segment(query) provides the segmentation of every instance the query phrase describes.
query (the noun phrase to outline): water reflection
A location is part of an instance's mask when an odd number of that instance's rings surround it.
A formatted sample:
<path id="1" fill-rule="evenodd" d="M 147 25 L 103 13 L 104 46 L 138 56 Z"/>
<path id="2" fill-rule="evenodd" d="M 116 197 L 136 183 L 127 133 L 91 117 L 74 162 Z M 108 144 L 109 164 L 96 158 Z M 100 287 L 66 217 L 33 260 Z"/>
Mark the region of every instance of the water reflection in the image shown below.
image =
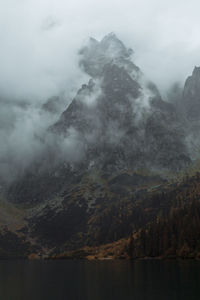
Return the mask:
<path id="1" fill-rule="evenodd" d="M 85 261 L 0 261 L 0 299 L 5 300 L 119 300 L 174 300 L 192 300 L 200 299 L 200 262 L 194 261 L 137 261 L 133 262 L 125 261 L 104 261 L 100 262 L 96 261 L 89 262 Z"/>

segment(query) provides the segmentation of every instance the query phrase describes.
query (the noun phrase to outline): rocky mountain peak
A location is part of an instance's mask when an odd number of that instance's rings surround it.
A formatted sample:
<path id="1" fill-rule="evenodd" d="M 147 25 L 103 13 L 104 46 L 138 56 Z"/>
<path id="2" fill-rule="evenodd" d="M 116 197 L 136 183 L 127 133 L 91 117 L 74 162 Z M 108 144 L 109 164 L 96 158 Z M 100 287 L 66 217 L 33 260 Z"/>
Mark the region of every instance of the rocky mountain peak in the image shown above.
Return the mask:
<path id="1" fill-rule="evenodd" d="M 194 71 L 193 69 L 192 75 L 187 78 L 185 83 L 184 90 L 184 98 L 187 97 L 189 98 L 190 96 L 195 97 L 197 96 L 197 92 L 199 92 L 200 88 L 200 67 L 196 67 L 195 65 Z"/>
<path id="2" fill-rule="evenodd" d="M 121 41 L 117 38 L 115 34 L 110 33 L 100 41 L 90 38 L 87 46 L 80 51 L 81 59 L 81 65 L 86 73 L 92 78 L 88 84 L 83 85 L 70 105 L 63 113 L 61 117 L 53 127 L 57 135 L 63 134 L 67 139 L 72 129 L 76 131 L 76 136 L 82 141 L 84 152 L 87 158 L 85 161 L 89 165 L 93 161 L 93 168 L 102 169 L 110 172 L 126 168 L 146 168 L 151 167 L 155 168 L 178 169 L 183 167 L 187 162 L 187 152 L 182 137 L 182 133 L 177 130 L 178 125 L 172 104 L 167 103 L 163 101 L 156 86 L 153 84 L 146 83 L 140 69 L 131 61 L 131 53 Z"/>
<path id="3" fill-rule="evenodd" d="M 131 60 L 131 56 L 133 52 L 133 50 L 125 47 L 125 46 L 117 37 L 114 33 L 110 33 L 104 37 L 101 41 L 97 41 L 95 38 L 90 38 L 86 46 L 81 49 L 80 54 L 81 55 L 80 64 L 86 73 L 93 77 L 101 77 L 104 69 L 107 64 L 115 64 L 122 67 L 126 68 L 129 72 L 129 73 L 133 72 L 139 73 L 139 68 L 135 66 Z"/>
<path id="4" fill-rule="evenodd" d="M 127 49 L 124 44 L 120 41 L 114 33 L 111 33 L 107 35 L 101 40 L 100 45 L 103 48 L 101 49 L 106 51 L 106 55 L 110 56 L 112 58 L 126 57 L 126 58 L 130 57 L 130 55 L 134 52 L 130 49 Z"/>
<path id="5" fill-rule="evenodd" d="M 195 66 L 194 71 L 193 69 L 192 77 L 196 77 L 200 78 L 200 67 Z"/>
<path id="6" fill-rule="evenodd" d="M 191 76 L 188 77 L 185 83 L 183 94 L 183 100 L 182 104 L 184 113 L 189 120 L 200 119 L 200 71 L 200 67 L 195 67 Z"/>
<path id="7" fill-rule="evenodd" d="M 121 44 L 121 41 L 119 40 L 114 32 L 110 32 L 110 33 L 103 37 L 102 41 L 108 41 L 112 40 L 116 41 L 116 40 L 120 42 Z"/>

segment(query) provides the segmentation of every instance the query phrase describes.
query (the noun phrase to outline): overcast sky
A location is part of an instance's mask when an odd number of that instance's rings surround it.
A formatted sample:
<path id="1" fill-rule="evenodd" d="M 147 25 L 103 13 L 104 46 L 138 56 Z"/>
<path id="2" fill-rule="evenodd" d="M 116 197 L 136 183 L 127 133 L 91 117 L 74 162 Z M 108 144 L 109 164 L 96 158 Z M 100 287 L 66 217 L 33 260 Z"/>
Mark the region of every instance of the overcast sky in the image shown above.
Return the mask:
<path id="1" fill-rule="evenodd" d="M 77 51 L 90 35 L 99 39 L 113 30 L 128 47 L 132 47 L 135 52 L 134 60 L 144 73 L 156 83 L 163 92 L 174 80 L 183 81 L 192 71 L 194 65 L 200 65 L 200 19 L 199 15 L 200 9 L 200 2 L 196 0 L 185 1 L 180 0 L 52 0 L 0 0 L 0 94 L 8 94 L 16 98 L 28 98 L 36 101 L 57 93 L 61 90 L 75 88 L 80 82 L 85 80 L 78 68 L 78 60 Z"/>

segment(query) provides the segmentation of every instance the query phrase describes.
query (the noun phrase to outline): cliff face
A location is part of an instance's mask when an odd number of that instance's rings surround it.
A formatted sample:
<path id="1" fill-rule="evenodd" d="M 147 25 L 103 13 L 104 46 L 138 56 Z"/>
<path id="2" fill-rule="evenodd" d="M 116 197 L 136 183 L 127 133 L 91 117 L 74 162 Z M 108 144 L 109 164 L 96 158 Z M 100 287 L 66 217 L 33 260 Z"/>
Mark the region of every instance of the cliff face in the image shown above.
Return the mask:
<path id="1" fill-rule="evenodd" d="M 183 95 L 179 102 L 179 111 L 182 115 L 183 121 L 183 127 L 185 127 L 186 144 L 191 158 L 194 160 L 199 158 L 200 150 L 200 93 L 200 67 L 195 67 L 191 76 L 189 76 L 186 80 L 183 91 Z"/>
<path id="2" fill-rule="evenodd" d="M 184 89 L 183 92 L 183 98 L 182 102 L 184 113 L 185 113 L 187 118 L 192 121 L 195 120 L 199 120 L 200 118 L 200 67 L 195 67 L 191 76 L 188 77 L 185 83 Z"/>

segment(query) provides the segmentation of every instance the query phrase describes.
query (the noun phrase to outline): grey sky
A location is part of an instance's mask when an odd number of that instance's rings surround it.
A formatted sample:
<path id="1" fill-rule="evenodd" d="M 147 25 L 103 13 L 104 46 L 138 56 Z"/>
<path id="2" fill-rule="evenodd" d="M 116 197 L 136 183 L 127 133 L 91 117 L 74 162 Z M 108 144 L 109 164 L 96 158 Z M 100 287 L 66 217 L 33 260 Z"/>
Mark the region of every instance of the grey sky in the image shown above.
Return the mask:
<path id="1" fill-rule="evenodd" d="M 200 9 L 200 3 L 196 0 L 185 1 L 181 0 L 125 0 L 121 1 L 116 0 L 0 0 L 0 92 L 18 98 L 43 99 L 64 89 L 69 90 L 78 86 L 80 81 L 84 81 L 83 75 L 77 68 L 78 63 L 77 50 L 90 35 L 99 38 L 113 30 L 126 44 L 135 50 L 135 63 L 163 90 L 169 86 L 174 80 L 184 80 L 191 72 L 194 65 L 200 65 L 200 37 L 199 33 L 200 25 L 199 13 Z"/>

